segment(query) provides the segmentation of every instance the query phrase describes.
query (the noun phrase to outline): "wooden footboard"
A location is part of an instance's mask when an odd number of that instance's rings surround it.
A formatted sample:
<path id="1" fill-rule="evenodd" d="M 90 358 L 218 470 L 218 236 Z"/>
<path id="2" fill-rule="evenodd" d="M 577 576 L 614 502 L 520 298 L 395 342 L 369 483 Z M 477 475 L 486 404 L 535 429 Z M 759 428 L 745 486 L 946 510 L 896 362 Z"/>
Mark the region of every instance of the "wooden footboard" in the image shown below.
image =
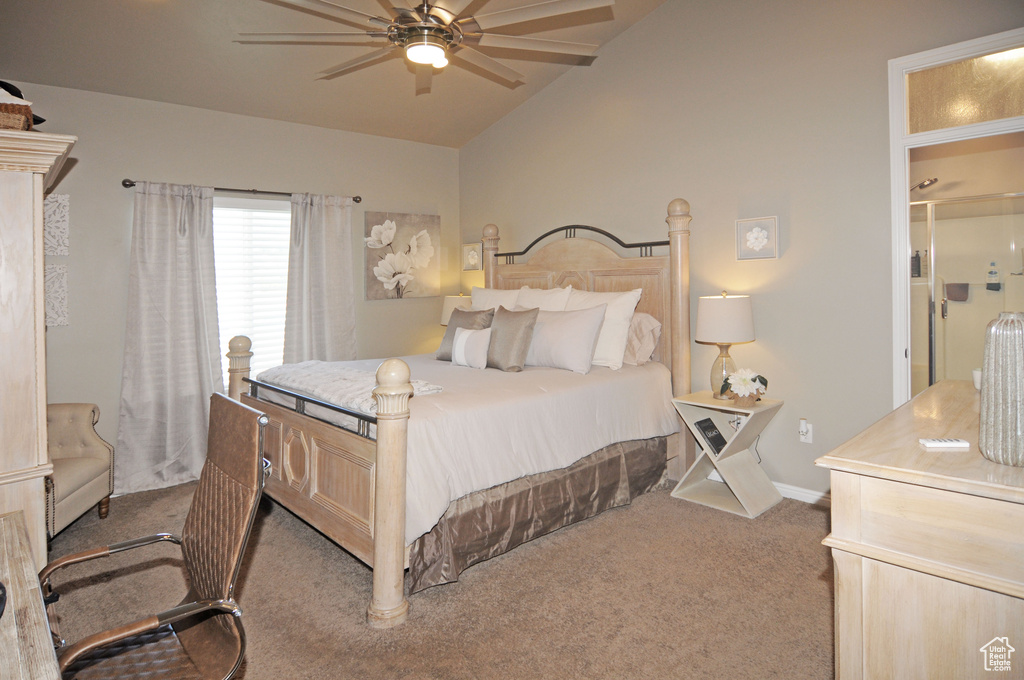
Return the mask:
<path id="1" fill-rule="evenodd" d="M 409 398 L 412 393 L 408 366 L 399 359 L 384 360 L 377 372 L 377 386 L 373 393 L 377 402 L 376 441 L 241 391 L 251 355 L 249 338 L 240 337 L 231 339 L 229 396 L 266 413 L 271 421 L 265 430 L 264 454 L 272 463 L 272 474 L 266 482 L 264 492 L 373 568 L 373 590 L 366 617 L 372 626 L 384 629 L 404 622 L 409 607 L 404 592 L 404 571 L 406 566 L 405 533 L 406 450 Z"/>
<path id="2" fill-rule="evenodd" d="M 373 523 L 374 479 L 376 467 L 376 443 L 359 435 L 243 393 L 240 401 L 265 413 L 271 419 L 265 434 L 265 457 L 272 463 L 272 472 L 266 483 L 264 492 L 324 533 L 368 565 L 373 567 Z"/>

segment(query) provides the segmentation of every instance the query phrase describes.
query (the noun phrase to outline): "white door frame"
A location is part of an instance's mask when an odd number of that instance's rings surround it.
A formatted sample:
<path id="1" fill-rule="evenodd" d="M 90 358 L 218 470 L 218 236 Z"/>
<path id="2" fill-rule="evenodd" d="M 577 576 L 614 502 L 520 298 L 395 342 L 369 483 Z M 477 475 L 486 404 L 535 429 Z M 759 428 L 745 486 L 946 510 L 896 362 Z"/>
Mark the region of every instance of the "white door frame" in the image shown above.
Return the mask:
<path id="1" fill-rule="evenodd" d="M 889 61 L 889 88 L 892 226 L 893 352 L 893 405 L 895 409 L 911 397 L 910 368 L 910 286 L 909 151 L 913 148 L 1013 132 L 1024 131 L 1024 116 L 913 134 L 907 132 L 907 105 L 906 76 L 910 72 L 1017 47 L 1024 46 L 1024 28 L 1021 28 L 912 55 Z"/>

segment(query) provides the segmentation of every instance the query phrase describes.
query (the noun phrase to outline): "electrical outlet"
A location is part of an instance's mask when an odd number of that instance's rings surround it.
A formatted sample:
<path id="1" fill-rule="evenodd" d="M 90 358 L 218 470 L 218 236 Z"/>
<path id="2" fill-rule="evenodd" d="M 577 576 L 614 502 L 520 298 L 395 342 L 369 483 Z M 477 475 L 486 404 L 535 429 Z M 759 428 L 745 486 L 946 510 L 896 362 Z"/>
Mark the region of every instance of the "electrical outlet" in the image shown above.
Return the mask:
<path id="1" fill-rule="evenodd" d="M 800 429 L 798 430 L 800 443 L 812 443 L 813 439 L 813 425 L 801 419 Z"/>

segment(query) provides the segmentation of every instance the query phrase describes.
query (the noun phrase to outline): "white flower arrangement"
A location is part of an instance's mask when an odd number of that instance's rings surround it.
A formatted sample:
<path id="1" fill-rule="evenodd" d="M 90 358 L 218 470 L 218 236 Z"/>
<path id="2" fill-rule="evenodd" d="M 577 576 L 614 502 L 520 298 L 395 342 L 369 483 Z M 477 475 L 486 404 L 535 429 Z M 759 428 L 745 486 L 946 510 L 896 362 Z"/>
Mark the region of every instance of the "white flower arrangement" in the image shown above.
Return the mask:
<path id="1" fill-rule="evenodd" d="M 387 291 L 396 291 L 397 298 L 402 298 L 405 288 L 415 278 L 413 270 L 425 268 L 433 256 L 434 251 L 429 234 L 423 229 L 412 237 L 404 252 L 395 252 L 394 241 L 398 225 L 392 220 L 385 220 L 383 224 L 372 226 L 371 235 L 364 238 L 367 248 L 380 249 L 388 248 L 391 252 L 379 256 L 377 265 L 372 268 L 374 274 Z"/>
<path id="2" fill-rule="evenodd" d="M 759 251 L 767 245 L 768 241 L 768 231 L 761 227 L 755 227 L 746 234 L 746 244 L 748 248 L 755 251 Z"/>
<path id="3" fill-rule="evenodd" d="M 767 379 L 760 375 L 749 369 L 739 369 L 727 377 L 721 389 L 721 394 L 725 394 L 730 391 L 738 397 L 743 397 L 756 396 L 762 394 L 766 391 L 768 383 Z"/>

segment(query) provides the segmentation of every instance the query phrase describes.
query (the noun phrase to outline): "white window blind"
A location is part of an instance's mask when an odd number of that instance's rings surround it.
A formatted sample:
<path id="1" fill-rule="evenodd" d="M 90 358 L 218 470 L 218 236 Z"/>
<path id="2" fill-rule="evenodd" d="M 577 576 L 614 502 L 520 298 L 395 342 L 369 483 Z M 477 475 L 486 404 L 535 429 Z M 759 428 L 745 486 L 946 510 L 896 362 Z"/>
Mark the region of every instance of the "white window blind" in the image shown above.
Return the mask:
<path id="1" fill-rule="evenodd" d="M 291 209 L 289 201 L 214 197 L 214 240 L 219 329 L 222 357 L 228 350 L 228 343 L 235 335 L 247 335 L 252 341 L 252 377 L 267 368 L 282 364 L 283 354 Z M 224 358 L 224 382 L 228 384 L 228 362 Z"/>

